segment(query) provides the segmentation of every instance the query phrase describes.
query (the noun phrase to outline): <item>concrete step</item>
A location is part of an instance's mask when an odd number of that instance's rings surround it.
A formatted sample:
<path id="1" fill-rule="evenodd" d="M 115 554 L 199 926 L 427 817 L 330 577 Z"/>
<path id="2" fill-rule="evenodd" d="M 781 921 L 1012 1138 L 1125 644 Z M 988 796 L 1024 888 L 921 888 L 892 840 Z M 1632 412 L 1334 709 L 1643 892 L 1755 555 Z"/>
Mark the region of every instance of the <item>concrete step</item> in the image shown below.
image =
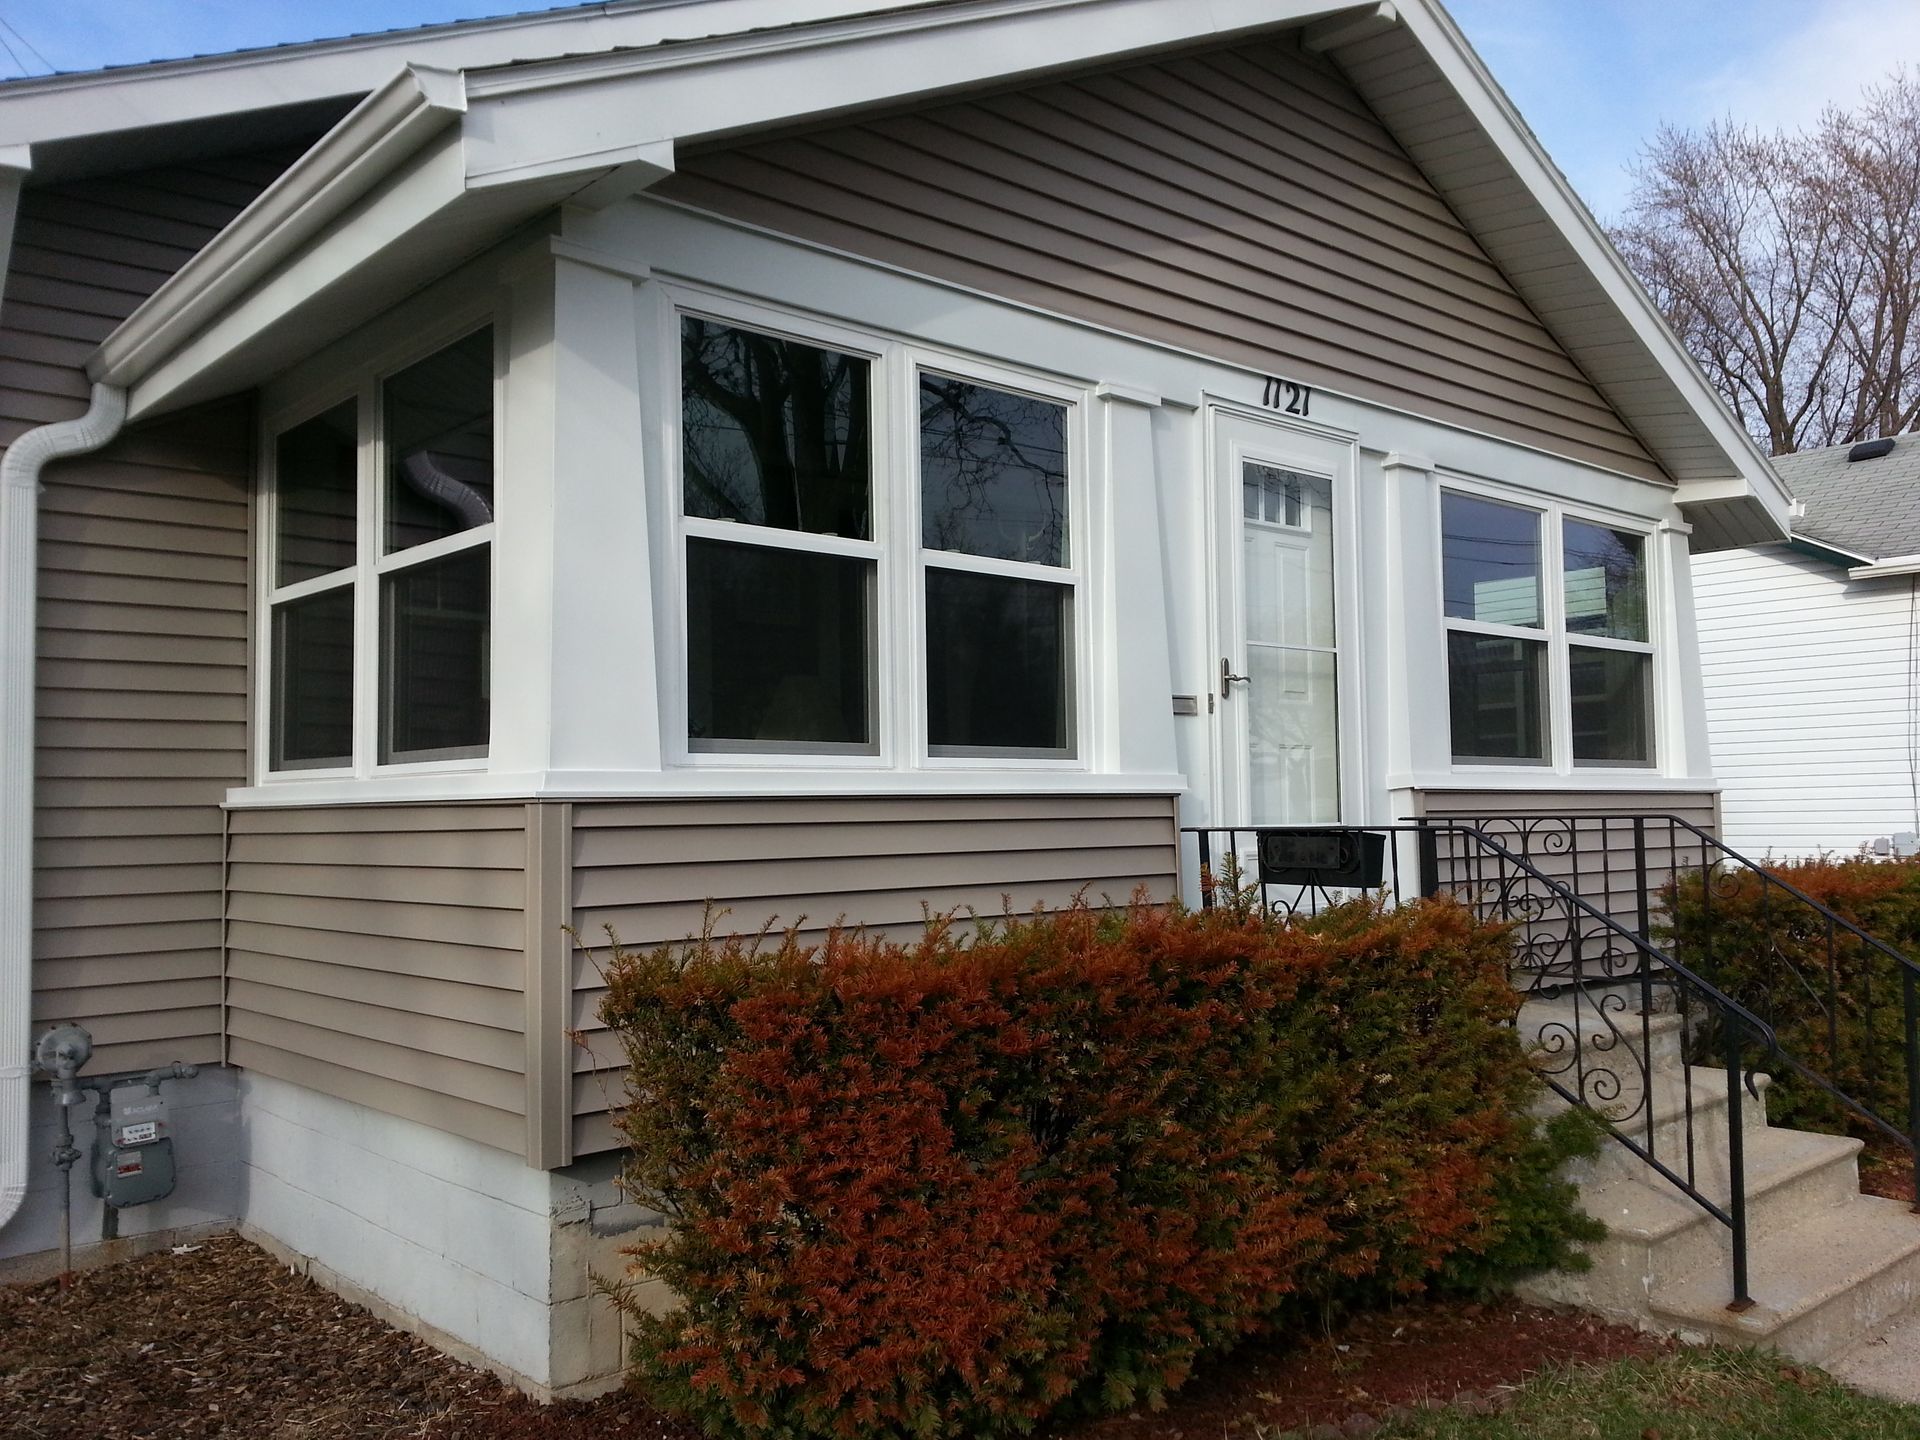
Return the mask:
<path id="1" fill-rule="evenodd" d="M 1729 1273 L 1703 1269 L 1682 1277 L 1656 1277 L 1647 1294 L 1652 1319 L 1681 1333 L 1729 1343 L 1768 1346 L 1805 1363 L 1821 1363 L 1848 1350 L 1920 1302 L 1920 1218 L 1901 1202 L 1860 1195 L 1847 1204 L 1818 1212 L 1750 1247 L 1750 1289 L 1756 1305 L 1742 1313 L 1730 1312 L 1731 1282 Z"/>
<path id="2" fill-rule="evenodd" d="M 1689 1138 L 1695 1170 L 1712 1163 L 1714 1157 L 1725 1157 L 1729 1127 L 1725 1071 L 1702 1067 L 1658 1069 L 1651 1076 L 1651 1113 L 1649 1117 L 1647 1078 L 1631 1065 L 1622 1070 L 1587 1069 L 1578 1075 L 1570 1065 L 1560 1075 L 1546 1070 L 1542 1075 L 1570 1091 L 1583 1080 L 1588 1108 L 1610 1120 L 1619 1130 L 1677 1174 L 1688 1175 Z M 1650 1173 L 1642 1160 L 1623 1145 L 1608 1141 L 1594 1160 L 1580 1163 L 1572 1177 L 1584 1185 L 1611 1177 L 1639 1179 Z M 1765 1098 L 1772 1078 L 1763 1074 L 1752 1077 L 1757 1096 L 1742 1089 L 1742 1127 L 1748 1139 L 1767 1130 Z M 1544 1115 L 1565 1109 L 1570 1102 L 1550 1090 L 1539 1106 Z"/>
<path id="3" fill-rule="evenodd" d="M 1524 1046 L 1548 1066 L 1571 1057 L 1576 1044 L 1585 1061 L 1603 1066 L 1611 1058 L 1631 1057 L 1633 1064 L 1655 1069 L 1682 1064 L 1683 1020 L 1675 1013 L 1640 1014 L 1637 999 L 1630 1008 L 1621 996 L 1590 993 L 1577 1001 L 1567 998 L 1526 1001 L 1518 1013 L 1515 1025 Z"/>
<path id="4" fill-rule="evenodd" d="M 1611 1170 L 1581 1186 L 1581 1208 L 1608 1227 L 1608 1237 L 1585 1248 L 1593 1267 L 1582 1274 L 1544 1279 L 1530 1291 L 1536 1301 L 1578 1304 L 1633 1323 L 1644 1318 L 1647 1292 L 1657 1280 L 1675 1280 L 1702 1272 L 1731 1275 L 1730 1230 L 1683 1192 L 1637 1163 L 1629 1176 Z M 1767 1128 L 1754 1136 L 1746 1154 L 1749 1249 L 1761 1247 L 1808 1218 L 1849 1204 L 1858 1197 L 1858 1139 Z M 1727 1209 L 1731 1192 L 1722 1158 L 1715 1166 L 1696 1169 L 1694 1182 L 1709 1199 Z"/>

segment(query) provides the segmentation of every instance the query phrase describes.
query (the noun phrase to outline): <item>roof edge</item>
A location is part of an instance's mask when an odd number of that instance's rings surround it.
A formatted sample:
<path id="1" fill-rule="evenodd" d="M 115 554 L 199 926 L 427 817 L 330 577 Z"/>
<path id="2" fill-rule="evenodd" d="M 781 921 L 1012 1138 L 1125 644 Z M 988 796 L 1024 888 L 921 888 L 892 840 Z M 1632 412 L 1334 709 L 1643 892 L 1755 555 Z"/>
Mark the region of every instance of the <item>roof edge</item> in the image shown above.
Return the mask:
<path id="1" fill-rule="evenodd" d="M 90 380 L 127 387 L 210 322 L 220 311 L 466 111 L 465 84 L 460 73 L 410 64 L 374 91 L 165 282 L 104 340 L 86 365 Z"/>
<path id="2" fill-rule="evenodd" d="M 1457 63 L 1471 85 L 1447 77 L 1474 113 L 1488 139 L 1503 152 L 1521 182 L 1543 205 L 1549 221 L 1566 236 L 1578 256 L 1678 392 L 1700 416 L 1742 480 L 1752 487 L 1785 540 L 1792 497 L 1752 437 L 1728 413 L 1715 391 L 1594 216 L 1553 161 L 1452 17 L 1435 0 L 1400 0 L 1401 20 L 1431 55 Z"/>

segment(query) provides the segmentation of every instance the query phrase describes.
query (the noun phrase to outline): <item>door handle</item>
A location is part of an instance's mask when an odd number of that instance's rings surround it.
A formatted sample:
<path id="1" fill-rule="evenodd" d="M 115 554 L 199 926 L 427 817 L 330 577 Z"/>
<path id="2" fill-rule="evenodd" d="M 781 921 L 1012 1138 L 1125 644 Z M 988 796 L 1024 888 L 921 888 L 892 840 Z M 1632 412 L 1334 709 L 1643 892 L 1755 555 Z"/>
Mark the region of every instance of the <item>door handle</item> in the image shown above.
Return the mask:
<path id="1" fill-rule="evenodd" d="M 1221 694 L 1224 699 L 1229 692 L 1231 685 L 1237 683 L 1250 684 L 1250 676 L 1232 674 L 1230 660 L 1226 657 L 1221 658 Z"/>

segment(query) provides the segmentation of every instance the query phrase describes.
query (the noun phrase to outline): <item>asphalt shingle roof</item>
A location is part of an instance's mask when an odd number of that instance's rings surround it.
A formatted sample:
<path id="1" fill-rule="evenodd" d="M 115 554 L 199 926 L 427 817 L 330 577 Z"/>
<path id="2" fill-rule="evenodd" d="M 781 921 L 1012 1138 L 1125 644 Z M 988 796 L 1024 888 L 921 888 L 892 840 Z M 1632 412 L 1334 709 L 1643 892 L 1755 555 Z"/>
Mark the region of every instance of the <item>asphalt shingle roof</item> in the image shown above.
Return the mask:
<path id="1" fill-rule="evenodd" d="M 1775 457 L 1771 462 L 1791 493 L 1805 504 L 1806 515 L 1793 523 L 1793 534 L 1876 560 L 1920 554 L 1920 433 L 1896 437 L 1893 450 L 1883 457 L 1851 463 L 1846 459 L 1851 446 L 1843 445 Z"/>

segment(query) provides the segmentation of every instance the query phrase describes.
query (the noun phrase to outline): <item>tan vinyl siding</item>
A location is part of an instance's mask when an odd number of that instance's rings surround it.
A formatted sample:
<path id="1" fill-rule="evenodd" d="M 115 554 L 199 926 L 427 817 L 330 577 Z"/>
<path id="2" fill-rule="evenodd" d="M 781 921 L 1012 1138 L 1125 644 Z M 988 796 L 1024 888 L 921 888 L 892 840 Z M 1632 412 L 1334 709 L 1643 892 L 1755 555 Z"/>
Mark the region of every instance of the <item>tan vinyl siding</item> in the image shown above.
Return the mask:
<path id="1" fill-rule="evenodd" d="M 228 897 L 227 1019 L 231 1060 L 286 1080 L 517 1152 L 523 1147 L 525 1108 L 525 806 L 503 804 L 238 810 L 231 817 L 226 853 Z"/>
<path id="2" fill-rule="evenodd" d="M 1267 43 L 1083 77 L 901 115 L 689 155 L 655 193 L 779 231 L 1146 337 L 1658 480 L 1664 473 L 1348 84 L 1286 43 Z"/>
<path id="3" fill-rule="evenodd" d="M 1139 886 L 1159 901 L 1176 893 L 1176 818 L 1172 797 L 983 796 L 601 802 L 574 806 L 571 864 L 575 926 L 588 945 L 603 948 L 609 925 L 624 945 L 644 946 L 681 939 L 701 928 L 708 900 L 726 909 L 722 931 L 754 931 L 770 919 L 780 926 L 797 923 L 811 936 L 840 920 L 902 935 L 918 930 L 926 909 L 988 912 L 1065 904 L 1083 890 L 1095 902 L 1124 903 Z M 573 1025 L 597 1045 L 576 1050 L 573 1061 L 574 1154 L 585 1155 L 614 1145 L 606 1111 L 618 1098 L 617 1056 L 595 1014 L 603 991 L 593 952 L 573 958 Z"/>
<path id="4" fill-rule="evenodd" d="M 38 595 L 34 1024 L 78 1020 L 94 1033 L 96 1071 L 220 1059 L 222 798 L 246 773 L 247 553 L 251 420 L 245 404 L 226 404 L 129 431 L 104 452 L 49 466 L 41 508 Z M 22 199 L 0 326 L 0 442 L 10 443 L 29 428 L 83 414 L 90 390 L 81 367 L 97 342 L 281 171 L 285 156 L 239 158 L 26 191 Z"/>

